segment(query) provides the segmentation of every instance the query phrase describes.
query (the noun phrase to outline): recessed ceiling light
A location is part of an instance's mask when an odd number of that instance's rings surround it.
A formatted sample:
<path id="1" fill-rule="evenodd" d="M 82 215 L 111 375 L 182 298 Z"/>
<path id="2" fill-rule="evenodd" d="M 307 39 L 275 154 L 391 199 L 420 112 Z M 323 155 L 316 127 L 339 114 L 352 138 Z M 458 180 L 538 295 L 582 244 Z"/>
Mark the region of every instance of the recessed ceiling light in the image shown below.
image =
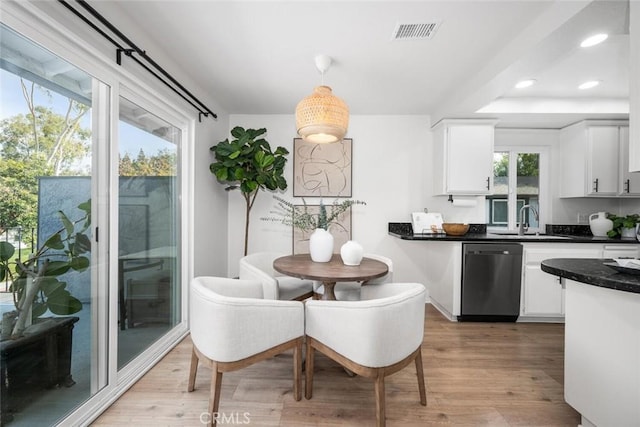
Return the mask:
<path id="1" fill-rule="evenodd" d="M 590 47 L 598 44 L 602 42 L 608 38 L 608 34 L 602 33 L 601 33 L 589 37 L 582 41 L 580 45 L 582 47 Z"/>
<path id="2" fill-rule="evenodd" d="M 587 89 L 589 89 L 598 86 L 600 83 L 600 81 L 596 80 L 592 80 L 594 81 L 589 81 L 585 82 L 578 86 L 578 88 L 582 90 Z"/>
<path id="3" fill-rule="evenodd" d="M 531 86 L 536 83 L 536 80 L 534 79 L 526 79 L 528 80 L 523 80 L 518 82 L 515 86 L 515 88 L 520 89 L 526 88 Z"/>

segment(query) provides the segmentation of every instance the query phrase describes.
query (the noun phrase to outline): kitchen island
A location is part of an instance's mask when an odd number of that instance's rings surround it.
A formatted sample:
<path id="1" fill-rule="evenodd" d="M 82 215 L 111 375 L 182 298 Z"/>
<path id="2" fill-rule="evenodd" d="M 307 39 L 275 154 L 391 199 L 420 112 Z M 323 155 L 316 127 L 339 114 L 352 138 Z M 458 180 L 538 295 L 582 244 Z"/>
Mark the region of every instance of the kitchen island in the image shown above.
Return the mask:
<path id="1" fill-rule="evenodd" d="M 582 415 L 582 426 L 640 426 L 640 275 L 620 273 L 604 264 L 612 259 L 581 259 L 559 258 L 543 260 L 541 264 L 543 271 L 560 277 L 565 287 L 565 400 Z"/>

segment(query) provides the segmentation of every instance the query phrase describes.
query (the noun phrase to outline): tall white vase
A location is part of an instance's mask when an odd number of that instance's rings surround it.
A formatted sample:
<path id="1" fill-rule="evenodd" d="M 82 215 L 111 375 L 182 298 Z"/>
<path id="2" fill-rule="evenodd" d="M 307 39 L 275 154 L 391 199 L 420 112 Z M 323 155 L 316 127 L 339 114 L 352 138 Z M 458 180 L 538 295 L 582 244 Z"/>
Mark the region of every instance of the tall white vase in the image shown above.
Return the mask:
<path id="1" fill-rule="evenodd" d="M 317 262 L 330 262 L 333 253 L 334 239 L 332 235 L 326 230 L 318 228 L 310 236 L 309 244 L 310 254 L 312 261 Z"/>

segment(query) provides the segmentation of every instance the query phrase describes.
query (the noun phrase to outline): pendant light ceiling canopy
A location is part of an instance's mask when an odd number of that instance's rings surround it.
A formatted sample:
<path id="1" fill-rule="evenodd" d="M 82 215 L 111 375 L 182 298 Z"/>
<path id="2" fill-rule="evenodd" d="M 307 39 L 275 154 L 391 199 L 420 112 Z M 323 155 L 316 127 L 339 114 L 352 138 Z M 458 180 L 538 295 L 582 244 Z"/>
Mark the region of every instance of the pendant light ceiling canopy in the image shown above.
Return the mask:
<path id="1" fill-rule="evenodd" d="M 306 97 L 298 103 L 295 114 L 296 118 L 296 128 L 299 135 L 306 141 L 313 143 L 330 143 L 342 141 L 348 129 L 349 113 L 348 107 L 343 100 L 333 95 L 330 87 L 323 85 L 317 86 L 312 94 Z M 316 55 L 315 63 L 322 76 L 322 84 L 324 79 L 324 74 L 329 68 L 333 59 L 326 55 Z"/>

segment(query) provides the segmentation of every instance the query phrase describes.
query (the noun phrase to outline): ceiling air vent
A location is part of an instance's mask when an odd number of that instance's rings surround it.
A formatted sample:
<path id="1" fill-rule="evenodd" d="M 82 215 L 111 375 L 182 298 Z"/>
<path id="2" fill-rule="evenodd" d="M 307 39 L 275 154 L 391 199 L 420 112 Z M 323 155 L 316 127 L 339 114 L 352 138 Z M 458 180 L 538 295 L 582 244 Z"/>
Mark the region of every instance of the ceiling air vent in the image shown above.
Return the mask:
<path id="1" fill-rule="evenodd" d="M 433 37 L 440 24 L 436 22 L 431 23 L 426 23 L 404 24 L 398 23 L 394 30 L 392 40 L 405 40 L 428 39 Z"/>

